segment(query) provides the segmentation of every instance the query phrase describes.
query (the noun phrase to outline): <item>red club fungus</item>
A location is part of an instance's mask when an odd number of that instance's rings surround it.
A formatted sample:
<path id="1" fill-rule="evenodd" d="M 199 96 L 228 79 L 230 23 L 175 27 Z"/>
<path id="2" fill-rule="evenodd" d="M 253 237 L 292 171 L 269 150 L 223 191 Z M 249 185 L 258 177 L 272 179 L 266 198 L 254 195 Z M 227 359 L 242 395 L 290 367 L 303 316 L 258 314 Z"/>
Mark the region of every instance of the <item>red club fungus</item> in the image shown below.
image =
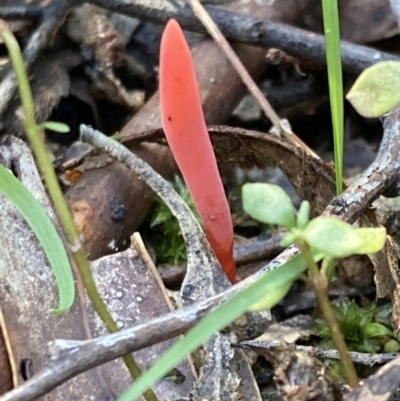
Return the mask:
<path id="1" fill-rule="evenodd" d="M 235 281 L 236 268 L 233 258 L 233 229 L 229 207 L 217 166 L 216 160 L 204 118 L 198 86 L 189 48 L 179 24 L 174 20 L 169 20 L 162 37 L 160 53 L 160 90 L 161 110 L 163 126 L 167 140 L 190 193 L 203 221 L 207 238 L 219 261 L 231 282 Z"/>

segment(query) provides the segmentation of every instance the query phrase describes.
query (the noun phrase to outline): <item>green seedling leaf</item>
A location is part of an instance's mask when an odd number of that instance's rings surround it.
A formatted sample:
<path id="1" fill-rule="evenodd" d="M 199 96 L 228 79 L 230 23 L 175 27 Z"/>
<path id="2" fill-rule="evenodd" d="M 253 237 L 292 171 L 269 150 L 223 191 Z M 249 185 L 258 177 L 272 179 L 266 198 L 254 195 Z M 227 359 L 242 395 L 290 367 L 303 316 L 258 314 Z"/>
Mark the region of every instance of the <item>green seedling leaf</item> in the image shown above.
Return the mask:
<path id="1" fill-rule="evenodd" d="M 55 275 L 57 284 L 59 289 L 60 297 L 58 309 L 52 310 L 53 313 L 58 314 L 68 310 L 73 304 L 75 297 L 75 286 L 73 276 L 66 251 L 60 238 L 48 215 L 36 199 L 10 171 L 0 164 L 0 190 L 20 212 L 34 232 L 43 248 Z"/>
<path id="2" fill-rule="evenodd" d="M 309 219 L 311 207 L 309 202 L 307 201 L 302 201 L 302 202 L 298 211 L 297 218 L 297 227 L 300 229 L 304 229 L 307 225 L 309 223 Z"/>
<path id="3" fill-rule="evenodd" d="M 388 336 L 393 336 L 393 332 L 380 323 L 369 323 L 362 326 L 361 327 L 361 333 L 364 338 L 374 337 L 381 336 L 390 335 Z"/>
<path id="4" fill-rule="evenodd" d="M 286 295 L 290 289 L 294 281 L 294 280 L 288 282 L 282 286 L 278 288 L 276 288 L 268 294 L 263 296 L 263 298 L 257 301 L 249 307 L 248 311 L 261 311 L 268 310 L 272 308 L 282 300 Z"/>
<path id="5" fill-rule="evenodd" d="M 355 229 L 349 224 L 341 221 L 335 218 L 327 217 L 318 217 L 310 222 L 304 230 L 302 235 L 304 240 L 312 247 L 322 252 L 326 257 L 335 258 L 341 258 L 356 254 L 363 254 L 376 252 L 381 249 L 384 244 L 382 239 L 385 235 L 381 228 Z M 377 237 L 376 241 L 373 236 Z"/>
<path id="6" fill-rule="evenodd" d="M 244 313 L 253 304 L 267 294 L 272 292 L 277 288 L 281 288 L 296 279 L 302 272 L 306 270 L 306 263 L 302 255 L 298 255 L 283 265 L 270 272 L 266 273 L 262 278 L 228 300 L 209 314 L 196 326 L 187 332 L 187 334 L 166 351 L 163 356 L 128 389 L 117 401 L 132 401 L 138 398 L 144 391 L 152 386 L 154 382 L 160 379 L 181 361 L 187 355 L 209 339 L 214 334 L 225 327 L 235 319 Z"/>
<path id="7" fill-rule="evenodd" d="M 372 66 L 363 71 L 354 84 L 348 93 L 346 97 L 359 114 L 368 118 L 379 117 L 390 111 L 400 104 L 400 61 L 383 61 Z"/>
<path id="8" fill-rule="evenodd" d="M 280 243 L 281 246 L 283 247 L 287 247 L 294 243 L 298 237 L 298 233 L 288 232 L 282 239 Z"/>
<path id="9" fill-rule="evenodd" d="M 281 187 L 272 184 L 258 183 L 251 183 L 243 185 L 242 190 L 243 209 L 253 218 L 263 223 L 270 224 L 274 224 L 288 228 L 293 228 L 295 225 L 295 211 L 291 199 Z"/>
<path id="10" fill-rule="evenodd" d="M 385 244 L 386 238 L 386 229 L 383 227 L 369 228 L 363 228 L 356 229 L 356 233 L 359 238 L 363 240 L 363 244 L 358 250 L 357 254 L 369 254 L 377 252 L 381 250 Z"/>
<path id="11" fill-rule="evenodd" d="M 55 132 L 62 133 L 66 133 L 70 132 L 70 130 L 69 126 L 63 123 L 50 121 L 47 121 L 39 125 L 43 129 L 47 129 Z"/>
<path id="12" fill-rule="evenodd" d="M 399 342 L 393 339 L 388 341 L 387 341 L 384 346 L 384 351 L 388 353 L 392 353 L 399 352 L 400 350 L 400 346 Z"/>

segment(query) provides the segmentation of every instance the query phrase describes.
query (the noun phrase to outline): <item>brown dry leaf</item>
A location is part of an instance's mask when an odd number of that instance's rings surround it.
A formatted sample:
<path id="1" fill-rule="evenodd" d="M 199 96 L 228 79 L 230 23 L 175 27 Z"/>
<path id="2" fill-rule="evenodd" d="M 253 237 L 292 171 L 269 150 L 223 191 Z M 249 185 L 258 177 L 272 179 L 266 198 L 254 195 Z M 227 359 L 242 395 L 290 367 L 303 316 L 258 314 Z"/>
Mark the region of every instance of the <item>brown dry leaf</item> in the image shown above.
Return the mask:
<path id="1" fill-rule="evenodd" d="M 8 201 L 1 195 L 0 222 L 0 239 L 2 251 L 0 257 L 0 296 L 2 309 L 11 349 L 18 367 L 24 361 L 29 363 L 30 374 L 38 371 L 47 363 L 47 344 L 55 338 L 82 339 L 89 338 L 85 329 L 86 315 L 77 301 L 68 313 L 57 316 L 50 313 L 50 309 L 58 304 L 58 290 L 52 270 L 35 236 L 23 218 Z M 54 215 L 29 150 L 21 140 L 9 137 L 0 148 L 1 162 L 17 171 L 19 180 L 31 191 L 54 221 Z M 80 399 L 78 400 L 104 399 L 112 396 L 97 369 L 93 369 L 62 385 L 50 393 L 51 400 Z M 21 384 L 24 380 L 20 370 L 16 381 Z M 111 369 L 105 365 L 102 369 Z"/>
<path id="2" fill-rule="evenodd" d="M 36 117 L 39 123 L 44 122 L 51 114 L 53 110 L 58 104 L 61 98 L 68 95 L 70 86 L 70 81 L 68 71 L 80 63 L 81 58 L 78 53 L 70 51 L 60 51 L 47 56 L 46 58 L 42 57 L 40 62 L 33 67 L 30 75 L 31 79 L 30 83 L 34 98 L 35 112 Z M 19 121 L 15 116 L 15 112 L 20 106 L 19 97 L 16 97 L 9 103 L 2 126 L 3 133 L 8 133 L 22 135 L 23 130 Z"/>
<path id="3" fill-rule="evenodd" d="M 264 169 L 268 167 L 279 167 L 292 184 L 301 199 L 310 200 L 313 216 L 320 215 L 335 196 L 335 180 L 332 165 L 321 160 L 310 156 L 300 149 L 273 136 L 250 130 L 221 126 L 211 126 L 209 130 L 215 153 L 219 162 L 241 167 L 245 169 L 257 168 Z M 154 141 L 165 143 L 162 129 L 146 131 L 140 134 L 134 135 L 135 142 Z"/>
<path id="4" fill-rule="evenodd" d="M 49 311 L 58 302 L 58 292 L 54 277 L 41 248 L 34 235 L 18 212 L 2 197 L 1 201 L 0 238 L 3 251 L 0 258 L 0 297 L 10 345 L 17 365 L 24 361 L 29 361 L 29 367 L 33 373 L 38 371 L 46 364 L 48 343 L 56 338 L 61 338 L 77 340 L 99 335 L 107 334 L 103 324 L 88 303 L 83 300 L 74 304 L 69 313 L 58 316 L 52 315 Z M 133 242 L 132 247 L 123 253 L 109 256 L 92 263 L 92 269 L 100 292 L 121 329 L 169 312 L 170 306 L 165 290 L 153 264 L 138 239 Z M 49 396 L 53 401 L 74 399 L 84 400 L 116 398 L 127 388 L 131 380 L 121 358 L 82 374 L 52 391 Z M 3 145 L 0 149 L 0 155 L 2 162 L 18 171 L 19 177 L 46 208 L 47 212 L 54 217 L 30 153 L 26 146 L 18 139 L 10 138 L 11 144 Z M 161 401 L 189 395 L 194 382 L 195 374 L 191 365 L 187 360 L 176 366 L 180 373 L 180 382 L 161 380 L 155 389 Z M 167 341 L 136 353 L 135 357 L 142 369 L 148 369 L 173 342 Z M 19 370 L 17 378 L 19 385 L 24 379 Z"/>
<path id="5" fill-rule="evenodd" d="M 112 102 L 127 107 L 135 109 L 141 107 L 144 102 L 144 91 L 140 90 L 127 90 L 119 79 L 115 75 L 113 69 L 117 67 L 127 67 L 129 57 L 126 55 L 125 47 L 130 35 L 137 26 L 137 20 L 111 14 L 113 18 L 113 24 L 104 9 L 88 4 L 84 4 L 83 6 L 75 9 L 68 21 L 67 28 L 68 35 L 75 41 L 81 45 L 82 54 L 86 55 L 93 54 L 93 59 L 85 68 L 86 72 L 91 78 L 92 84 L 91 93 L 97 97 L 106 98 Z M 117 26 L 121 33 L 114 27 Z"/>
<path id="6" fill-rule="evenodd" d="M 132 243 L 130 248 L 123 252 L 101 258 L 91 263 L 93 273 L 99 293 L 107 305 L 119 328 L 128 328 L 150 319 L 166 314 L 173 309 L 161 279 L 155 267 L 143 245 L 139 235 L 135 234 L 131 239 Z M 160 401 L 186 397 L 190 392 L 196 378 L 196 374 L 190 360 L 185 360 L 175 367 L 179 372 L 179 376 L 182 382 L 177 382 L 166 379 L 160 381 L 152 388 Z M 130 377 L 121 359 L 110 362 L 112 369 L 102 369 L 104 378 L 115 397 L 122 392 L 130 381 Z M 144 371 L 154 364 L 167 349 L 171 347 L 175 340 L 169 340 L 133 353 L 134 357 L 140 368 Z M 107 330 L 96 314 L 88 300 L 88 311 L 91 329 L 95 337 L 107 334 Z"/>

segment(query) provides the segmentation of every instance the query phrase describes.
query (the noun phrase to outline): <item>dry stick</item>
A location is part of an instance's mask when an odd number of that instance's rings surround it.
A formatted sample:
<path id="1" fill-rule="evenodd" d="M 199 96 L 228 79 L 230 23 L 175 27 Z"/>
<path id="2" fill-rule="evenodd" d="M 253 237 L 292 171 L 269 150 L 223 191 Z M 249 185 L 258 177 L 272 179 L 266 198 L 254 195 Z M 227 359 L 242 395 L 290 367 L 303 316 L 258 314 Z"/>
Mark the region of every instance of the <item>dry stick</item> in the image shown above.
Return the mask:
<path id="1" fill-rule="evenodd" d="M 268 47 L 276 47 L 292 56 L 302 59 L 307 59 L 320 64 L 326 65 L 325 42 L 323 36 L 318 34 L 286 25 L 281 23 L 270 21 L 263 21 L 255 17 L 232 12 L 210 6 L 204 7 L 221 31 L 228 39 L 257 46 Z M 185 30 L 207 33 L 205 27 L 198 21 L 190 8 L 178 7 L 175 2 L 167 0 L 136 0 L 132 2 L 125 0 L 89 0 L 88 2 L 117 13 L 128 15 L 141 19 L 161 24 L 165 24 L 170 18 L 176 18 Z M 344 71 L 357 74 L 366 68 L 380 61 L 391 60 L 400 60 L 399 56 L 374 49 L 364 46 L 342 41 L 342 61 Z M 0 18 L 6 19 L 25 18 L 39 19 L 47 8 L 32 6 L 25 7 L 0 7 Z"/>
<path id="2" fill-rule="evenodd" d="M 42 6 L 29 5 L 25 6 L 0 6 L 0 18 L 8 21 L 13 20 L 27 20 L 29 21 L 34 20 L 41 19 L 45 12 L 46 8 Z"/>
<path id="3" fill-rule="evenodd" d="M 212 298 L 202 301 L 184 309 L 178 310 L 144 323 L 117 333 L 85 341 L 55 340 L 50 346 L 49 353 L 50 359 L 46 368 L 36 374 L 32 379 L 6 394 L 0 397 L 0 401 L 26 401 L 36 399 L 44 395 L 69 379 L 96 366 L 110 361 L 125 354 L 139 350 L 177 336 L 186 332 L 202 319 L 210 310 L 219 305 L 229 297 L 240 290 L 242 286 L 234 286 L 227 291 Z M 396 354 L 386 354 L 374 355 L 351 352 L 350 355 L 354 362 L 370 365 L 377 363 L 385 363 L 396 357 Z M 303 349 L 311 352 L 316 356 L 337 359 L 338 352 L 334 350 L 321 350 L 310 347 L 296 346 L 296 349 Z M 257 346 L 263 348 L 266 344 L 250 341 L 241 343 L 240 346 Z"/>
<path id="4" fill-rule="evenodd" d="M 227 298 L 227 292 L 216 297 L 202 301 L 192 306 L 169 313 L 163 316 L 120 332 L 85 341 L 55 340 L 50 346 L 49 353 L 50 357 L 47 366 L 35 375 L 28 381 L 4 395 L 0 397 L 0 401 L 32 401 L 44 395 L 76 375 L 128 353 L 133 352 L 172 338 L 184 333 L 201 320 L 214 306 L 218 305 Z"/>
<path id="5" fill-rule="evenodd" d="M 29 381 L 1 397 L 0 401 L 26 401 L 36 399 L 78 374 L 128 353 L 147 347 L 182 334 L 194 326 L 212 309 L 256 281 L 267 272 L 271 271 L 289 260 L 299 251 L 293 245 L 282 253 L 258 272 L 222 293 L 188 307 L 151 320 L 143 324 L 116 333 L 91 340 L 79 341 L 56 340 L 50 350 L 50 360 L 47 368 L 38 373 Z M 377 175 L 370 175 L 371 167 L 357 180 L 363 185 L 353 184 L 341 195 L 347 198 L 346 207 L 342 211 L 341 203 L 335 198 L 327 209 L 326 215 L 338 216 L 342 221 L 353 222 L 365 210 L 369 207 L 371 202 L 394 185 L 399 180 L 400 162 L 397 156 L 400 152 L 400 108 L 391 112 L 384 123 L 384 135 L 377 158 L 372 166 Z M 381 177 L 382 169 L 389 173 L 388 180 L 382 183 Z M 170 195 L 167 186 L 163 189 Z M 146 167 L 143 161 L 140 167 Z M 368 193 L 368 188 L 372 191 L 372 195 Z M 374 190 L 379 185 L 378 193 Z M 357 208 L 351 207 L 354 202 Z"/>
<path id="6" fill-rule="evenodd" d="M 351 360 L 355 363 L 371 366 L 378 364 L 385 364 L 400 356 L 400 353 L 388 353 L 374 354 L 350 351 L 349 354 Z M 338 351 L 333 349 L 325 349 L 317 347 L 290 344 L 286 346 L 288 350 L 296 350 L 305 351 L 318 358 L 340 360 L 340 356 Z M 281 341 L 255 341 L 251 340 L 249 341 L 243 341 L 238 344 L 238 347 L 245 348 L 249 348 L 255 350 L 256 353 L 259 350 L 280 347 L 283 345 Z"/>
<path id="7" fill-rule="evenodd" d="M 286 121 L 282 121 L 254 81 L 232 48 L 208 13 L 203 6 L 198 0 L 188 0 L 198 18 L 202 21 L 208 32 L 225 54 L 232 64 L 235 70 L 251 93 L 259 103 L 262 109 L 271 122 L 274 127 L 274 129 L 270 131 L 279 137 L 282 135 L 289 141 L 302 148 L 307 152 L 312 155 L 319 158 L 316 153 L 311 150 L 299 137 L 293 133 L 287 120 Z"/>
<path id="8" fill-rule="evenodd" d="M 363 214 L 366 208 L 365 206 L 369 205 L 381 195 L 389 197 L 395 197 L 400 195 L 400 160 L 399 156 L 400 152 L 400 106 L 389 113 L 383 123 L 384 133 L 377 156 L 374 161 L 364 172 L 361 176 L 354 181 L 341 195 L 334 198 L 324 213 L 324 215 L 332 215 L 337 217 L 342 220 L 352 223 Z"/>
<path id="9" fill-rule="evenodd" d="M 227 39 L 256 46 L 268 48 L 273 47 L 278 48 L 294 57 L 313 61 L 326 66 L 325 40 L 323 36 L 312 32 L 292 27 L 284 24 L 271 21 L 264 21 L 252 16 L 240 14 L 207 5 L 206 9 L 213 20 Z M 126 0 L 89 0 L 89 2 L 111 11 L 160 24 L 164 24 L 171 18 L 177 19 L 183 29 L 201 33 L 208 33 L 189 7 L 178 7 L 175 2 L 166 0 L 137 0 L 133 2 Z M 399 56 L 379 51 L 365 46 L 357 45 L 341 41 L 342 63 L 344 71 L 354 74 L 358 74 L 366 68 L 380 61 L 389 60 L 400 60 Z"/>

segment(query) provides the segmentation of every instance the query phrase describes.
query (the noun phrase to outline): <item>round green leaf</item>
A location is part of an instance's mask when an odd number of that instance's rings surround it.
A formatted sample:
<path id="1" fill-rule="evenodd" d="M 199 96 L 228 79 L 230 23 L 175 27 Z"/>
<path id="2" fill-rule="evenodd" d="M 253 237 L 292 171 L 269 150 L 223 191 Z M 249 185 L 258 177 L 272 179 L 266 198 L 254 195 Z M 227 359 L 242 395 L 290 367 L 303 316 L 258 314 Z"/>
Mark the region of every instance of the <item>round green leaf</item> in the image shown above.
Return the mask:
<path id="1" fill-rule="evenodd" d="M 323 252 L 325 256 L 333 258 L 342 258 L 354 254 L 363 244 L 362 240 L 355 233 L 355 229 L 349 224 L 341 221 L 335 218 L 327 217 L 318 217 L 310 222 L 303 232 L 303 237 L 306 242 L 313 247 Z"/>
<path id="2" fill-rule="evenodd" d="M 392 353 L 399 352 L 400 350 L 400 346 L 399 342 L 393 339 L 388 341 L 387 341 L 384 346 L 384 348 L 385 352 Z"/>
<path id="3" fill-rule="evenodd" d="M 346 97 L 360 115 L 369 118 L 378 117 L 390 111 L 400 104 L 400 61 L 385 61 L 376 64 L 363 71 L 354 84 L 348 93 Z"/>
<path id="4" fill-rule="evenodd" d="M 276 185 L 261 183 L 251 183 L 243 185 L 242 190 L 243 209 L 253 218 L 263 223 L 270 224 L 274 224 L 288 228 L 293 228 L 295 225 L 295 211 L 290 198 L 282 188 Z"/>
<path id="5" fill-rule="evenodd" d="M 353 254 L 360 254 L 373 253 L 379 251 L 383 246 L 385 242 L 385 229 L 380 227 L 378 228 L 363 228 L 355 229 L 349 224 L 341 221 L 335 218 L 327 217 L 318 217 L 310 222 L 303 232 L 303 239 L 308 242 L 310 246 L 319 250 L 326 256 L 333 258 L 341 258 L 349 256 Z"/>
<path id="6" fill-rule="evenodd" d="M 358 250 L 357 254 L 369 254 L 374 253 L 380 251 L 384 247 L 386 239 L 386 229 L 383 227 L 377 227 L 375 228 L 360 228 L 356 229 L 356 233 L 363 242 L 363 244 Z"/>

